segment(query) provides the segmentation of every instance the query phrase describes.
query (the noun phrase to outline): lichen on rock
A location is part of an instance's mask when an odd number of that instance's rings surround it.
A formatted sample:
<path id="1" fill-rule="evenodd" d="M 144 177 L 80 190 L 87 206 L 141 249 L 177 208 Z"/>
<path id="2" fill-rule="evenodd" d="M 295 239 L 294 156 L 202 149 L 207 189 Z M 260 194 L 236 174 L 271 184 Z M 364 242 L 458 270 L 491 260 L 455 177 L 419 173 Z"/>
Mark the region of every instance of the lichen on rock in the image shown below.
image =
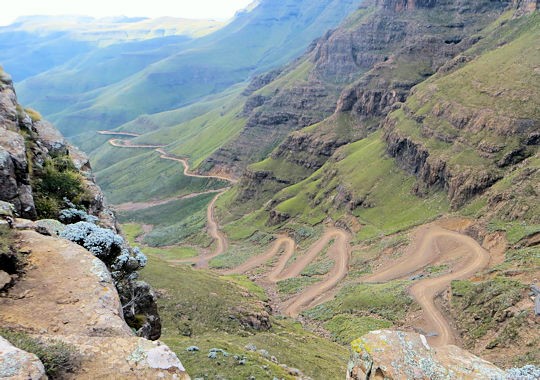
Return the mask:
<path id="1" fill-rule="evenodd" d="M 494 365 L 475 356 L 455 346 L 431 347 L 424 336 L 416 333 L 387 330 L 373 331 L 351 343 L 352 353 L 347 372 L 347 379 L 354 380 L 387 379 L 420 379 L 443 380 L 461 379 L 480 380 L 504 379 L 505 373 Z"/>
<path id="2" fill-rule="evenodd" d="M 36 355 L 24 351 L 15 347 L 4 338 L 0 337 L 0 378 L 7 379 L 43 380 L 47 378 L 45 374 L 45 369 L 43 364 Z"/>

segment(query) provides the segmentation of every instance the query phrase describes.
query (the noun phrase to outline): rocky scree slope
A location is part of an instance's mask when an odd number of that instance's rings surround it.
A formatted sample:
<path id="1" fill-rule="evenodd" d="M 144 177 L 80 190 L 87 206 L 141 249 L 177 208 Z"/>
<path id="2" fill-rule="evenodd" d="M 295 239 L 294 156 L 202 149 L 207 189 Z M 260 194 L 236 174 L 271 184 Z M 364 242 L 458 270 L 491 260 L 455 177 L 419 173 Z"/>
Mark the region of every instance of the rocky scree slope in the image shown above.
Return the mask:
<path id="1" fill-rule="evenodd" d="M 60 338 L 68 335 L 77 336 L 77 342 L 71 342 L 86 351 L 81 371 L 93 360 L 99 361 L 91 352 L 96 349 L 88 341 L 89 337 L 123 337 L 126 343 L 125 350 L 140 348 L 140 357 L 134 360 L 141 365 L 141 379 L 146 370 L 173 368 L 173 372 L 183 376 L 183 369 L 177 358 L 164 346 L 150 353 L 155 345 L 144 338 L 159 339 L 161 326 L 154 293 L 146 283 L 137 280 L 137 269 L 145 265 L 146 259 L 137 249 L 131 249 L 117 233 L 114 215 L 104 202 L 103 195 L 93 180 L 88 160 L 84 155 L 68 145 L 58 131 L 32 110 L 25 110 L 18 104 L 10 77 L 1 70 L 0 105 L 0 152 L 1 160 L 0 196 L 3 219 L 1 223 L 3 243 L 0 256 L 2 328 L 31 334 L 45 340 L 54 338 L 66 342 L 71 338 Z M 85 247 L 80 247 L 61 239 L 58 234 Z M 42 328 L 35 327 L 40 323 L 51 324 Z M 116 345 L 104 339 L 114 350 Z M 168 367 L 159 367 L 161 359 Z M 111 367 L 106 366 L 99 370 L 110 371 Z M 118 350 L 114 356 L 121 361 Z M 90 288 L 96 288 L 95 292 L 86 292 Z M 61 319 L 70 315 L 71 321 Z M 149 355 L 154 358 L 143 363 Z M 135 333 L 142 338 L 132 339 Z M 11 232 L 12 227 L 21 232 Z M 5 236 L 11 237 L 5 242 Z"/>

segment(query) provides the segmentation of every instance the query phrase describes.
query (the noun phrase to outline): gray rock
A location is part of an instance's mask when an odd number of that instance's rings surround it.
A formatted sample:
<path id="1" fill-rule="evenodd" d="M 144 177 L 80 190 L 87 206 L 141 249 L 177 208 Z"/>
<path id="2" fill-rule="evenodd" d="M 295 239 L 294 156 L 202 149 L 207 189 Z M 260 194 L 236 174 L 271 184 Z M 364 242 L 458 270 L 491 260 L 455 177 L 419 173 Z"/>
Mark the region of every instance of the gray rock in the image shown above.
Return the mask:
<path id="1" fill-rule="evenodd" d="M 28 380 L 38 380 L 47 379 L 43 365 L 36 355 L 26 352 L 15 347 L 9 342 L 0 336 L 0 378 Z"/>
<path id="2" fill-rule="evenodd" d="M 298 377 L 302 375 L 302 372 L 298 369 L 294 368 L 290 368 L 289 367 L 288 372 L 290 375 Z"/>
<path id="3" fill-rule="evenodd" d="M 255 345 L 251 343 L 247 344 L 244 348 L 248 351 L 253 351 L 253 352 L 257 350 L 257 349 L 256 345 Z"/>
<path id="4" fill-rule="evenodd" d="M 425 336 L 415 333 L 387 330 L 382 330 L 369 333 L 351 343 L 353 351 L 347 372 L 347 380 L 368 380 L 382 378 L 389 380 L 406 379 L 474 379 L 479 380 L 503 379 L 505 375 L 504 371 L 464 350 L 452 345 L 433 348 L 427 342 Z"/>
<path id="5" fill-rule="evenodd" d="M 56 220 L 52 219 L 43 219 L 35 222 L 35 231 L 43 235 L 50 236 L 57 236 L 65 229 L 65 225 Z"/>
<path id="6" fill-rule="evenodd" d="M 6 286 L 10 284 L 12 280 L 11 276 L 7 273 L 1 270 L 0 271 L 0 290 L 3 290 Z"/>
<path id="7" fill-rule="evenodd" d="M 13 217 L 14 215 L 14 206 L 10 203 L 2 201 L 0 201 L 0 217 Z"/>
<path id="8" fill-rule="evenodd" d="M 46 121 L 41 120 L 35 123 L 34 126 L 38 134 L 40 141 L 43 145 L 48 151 L 52 155 L 64 155 L 68 153 L 67 143 L 62 135 L 53 125 Z"/>
<path id="9" fill-rule="evenodd" d="M 200 351 L 199 347 L 195 346 L 191 346 L 187 348 L 186 347 L 186 351 L 191 352 L 195 352 Z"/>
<path id="10" fill-rule="evenodd" d="M 261 349 L 257 351 L 259 352 L 258 353 L 265 358 L 269 358 L 270 356 L 269 352 L 267 350 Z"/>
<path id="11" fill-rule="evenodd" d="M 520 368 L 512 368 L 507 371 L 505 379 L 508 380 L 536 380 L 540 378 L 540 367 L 532 365 L 527 365 Z"/>

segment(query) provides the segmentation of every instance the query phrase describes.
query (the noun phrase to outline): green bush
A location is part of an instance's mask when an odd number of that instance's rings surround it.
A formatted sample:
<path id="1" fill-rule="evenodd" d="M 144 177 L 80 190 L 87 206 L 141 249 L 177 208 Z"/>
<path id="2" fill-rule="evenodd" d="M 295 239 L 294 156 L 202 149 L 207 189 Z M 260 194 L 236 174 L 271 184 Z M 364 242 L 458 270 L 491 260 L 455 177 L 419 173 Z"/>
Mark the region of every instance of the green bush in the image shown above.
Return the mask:
<path id="1" fill-rule="evenodd" d="M 61 209 L 65 208 L 65 198 L 77 206 L 87 207 L 91 199 L 85 186 L 83 178 L 67 155 L 60 155 L 46 160 L 43 166 L 40 170 L 35 170 L 33 181 L 34 199 L 38 216 L 42 219 L 48 218 L 57 219 Z"/>
<path id="2" fill-rule="evenodd" d="M 23 332 L 14 331 L 0 328 L 0 335 L 6 339 L 12 344 L 20 349 L 34 354 L 40 359 L 44 366 L 47 376 L 51 379 L 57 379 L 62 378 L 62 374 L 73 372 L 78 364 L 78 356 L 75 347 L 69 344 L 56 340 L 42 341 Z"/>
<path id="3" fill-rule="evenodd" d="M 11 245 L 13 241 L 13 233 L 11 229 L 7 226 L 0 226 L 0 255 L 9 253 L 11 249 Z"/>

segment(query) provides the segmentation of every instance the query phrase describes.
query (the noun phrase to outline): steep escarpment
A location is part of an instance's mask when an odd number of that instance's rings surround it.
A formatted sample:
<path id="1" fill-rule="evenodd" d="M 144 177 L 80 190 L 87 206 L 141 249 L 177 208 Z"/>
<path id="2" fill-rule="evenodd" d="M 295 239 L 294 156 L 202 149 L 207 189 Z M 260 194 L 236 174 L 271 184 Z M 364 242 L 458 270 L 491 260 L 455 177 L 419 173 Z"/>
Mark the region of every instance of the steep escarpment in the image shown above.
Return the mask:
<path id="1" fill-rule="evenodd" d="M 540 124 L 537 71 L 538 53 L 532 46 L 538 39 L 537 14 L 508 21 L 499 34 L 487 38 L 484 43 L 501 48 L 486 51 L 481 43 L 464 53 L 433 77 L 415 88 L 413 96 L 385 121 L 385 139 L 389 152 L 403 168 L 419 177 L 418 191 L 421 195 L 425 188 L 436 187 L 445 189 L 453 206 L 458 208 L 493 185 L 520 165 L 527 165 L 538 150 L 538 132 Z"/>
<path id="2" fill-rule="evenodd" d="M 327 34 L 318 41 L 306 58 L 296 64 L 309 72 L 304 76 L 318 79 L 320 83 L 331 84 L 337 90 L 341 88 L 339 98 L 325 99 L 336 104 L 334 115 L 318 124 L 291 134 L 273 151 L 268 160 L 249 168 L 242 182 L 248 188 L 262 188 L 259 205 L 263 203 L 264 194 L 284 187 L 287 183 L 281 173 L 272 173 L 278 162 L 298 168 L 305 178 L 323 165 L 341 145 L 361 139 L 378 128 L 393 106 L 406 100 L 411 88 L 432 75 L 449 61 L 478 42 L 481 36 L 476 34 L 503 13 L 511 2 L 477 2 L 473 5 L 468 2 L 437 1 L 417 2 L 384 1 L 365 3 L 362 8 L 348 18 L 340 28 Z M 274 123 L 263 128 L 265 132 L 249 134 L 252 139 L 273 134 L 276 127 Z M 268 88 L 277 88 L 270 99 L 259 99 L 262 104 L 271 103 L 275 96 L 279 97 L 279 76 L 275 85 L 268 84 Z M 240 203 L 245 202 L 253 193 L 240 191 L 238 199 Z M 317 111 L 308 107 L 302 111 L 305 116 Z M 279 115 L 280 108 L 272 107 L 265 112 L 275 111 Z M 264 182 L 257 183 L 257 178 L 263 178 Z M 315 100 L 303 102 L 308 106 Z M 321 120 L 310 118 L 317 123 Z M 303 127 L 297 123 L 296 128 Z"/>
<path id="3" fill-rule="evenodd" d="M 1 107 L 1 129 L 2 148 L 0 152 L 1 160 L 0 169 L 1 167 L 0 179 L 2 199 L 11 202 L 16 208 L 20 214 L 26 217 L 36 217 L 36 212 L 30 185 L 30 178 L 28 172 L 29 163 L 26 155 L 25 142 L 23 137 L 18 133 L 20 130 L 20 124 L 25 123 L 26 126 L 31 127 L 32 121 L 27 114 L 18 115 L 16 97 L 10 76 L 2 70 L 0 71 Z"/>

